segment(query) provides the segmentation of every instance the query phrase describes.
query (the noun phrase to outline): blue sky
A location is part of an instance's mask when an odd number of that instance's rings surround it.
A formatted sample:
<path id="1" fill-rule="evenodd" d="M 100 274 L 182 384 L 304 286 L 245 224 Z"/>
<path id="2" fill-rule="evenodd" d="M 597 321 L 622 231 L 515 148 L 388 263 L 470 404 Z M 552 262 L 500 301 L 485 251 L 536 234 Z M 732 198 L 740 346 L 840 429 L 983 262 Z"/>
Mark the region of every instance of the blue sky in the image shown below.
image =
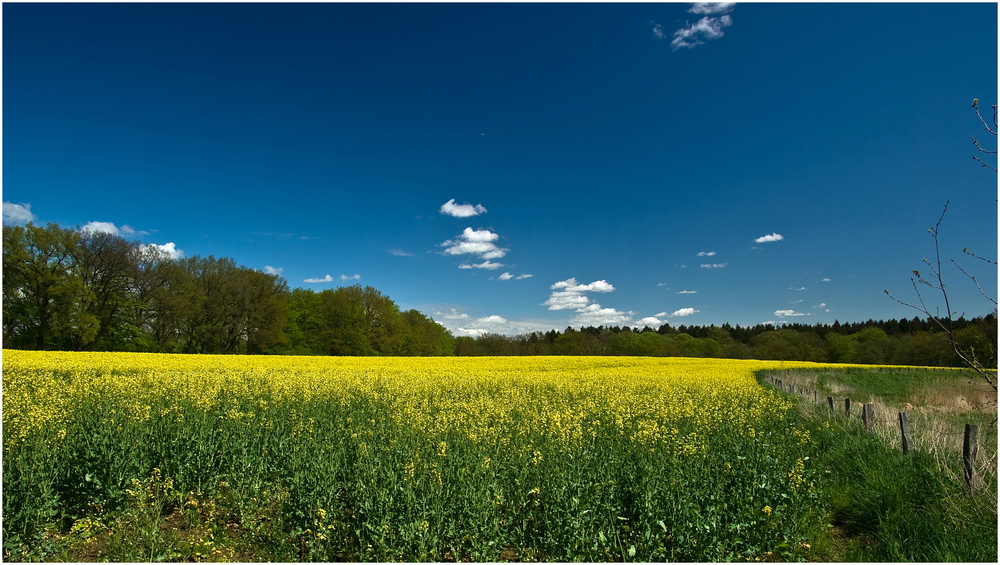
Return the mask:
<path id="1" fill-rule="evenodd" d="M 319 290 L 357 283 L 374 286 L 404 309 L 418 308 L 459 335 L 523 332 L 584 325 L 822 323 L 910 317 L 917 314 L 886 297 L 883 288 L 911 301 L 910 273 L 934 252 L 929 228 L 951 200 L 942 231 L 943 250 L 979 277 L 980 284 L 996 297 L 996 268 L 960 255 L 964 247 L 991 259 L 997 258 L 997 175 L 977 165 L 970 135 L 995 148 L 969 104 L 976 97 L 986 109 L 997 100 L 997 4 L 467 4 L 426 5 L 370 4 L 3 4 L 3 183 L 4 223 L 37 222 L 111 230 L 185 255 L 227 256 L 251 268 L 280 272 L 290 286 Z M 956 310 L 973 316 L 994 308 L 956 268 L 946 269 Z"/>

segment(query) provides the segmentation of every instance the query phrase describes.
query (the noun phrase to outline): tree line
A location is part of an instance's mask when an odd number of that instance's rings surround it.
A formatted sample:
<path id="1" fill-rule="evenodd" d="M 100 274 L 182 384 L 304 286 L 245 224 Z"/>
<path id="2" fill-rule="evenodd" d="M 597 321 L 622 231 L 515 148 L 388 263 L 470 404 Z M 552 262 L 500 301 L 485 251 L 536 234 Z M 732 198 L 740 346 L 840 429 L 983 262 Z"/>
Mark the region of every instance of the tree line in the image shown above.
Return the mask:
<path id="1" fill-rule="evenodd" d="M 719 326 L 603 327 L 585 327 L 509 336 L 494 334 L 456 338 L 445 328 L 415 309 L 404 312 L 378 289 L 357 285 L 324 290 L 290 289 L 282 277 L 241 266 L 230 258 L 200 257 L 174 259 L 163 250 L 113 234 L 30 224 L 3 227 L 3 348 L 194 353 L 324 355 L 625 355 L 707 357 L 930 366 L 959 366 L 963 364 L 940 326 L 920 318 L 855 323 Z M 997 319 L 995 311 L 987 316 L 953 321 L 955 340 L 987 367 L 997 367 Z"/>
<path id="2" fill-rule="evenodd" d="M 655 330 L 649 327 L 637 329 L 628 326 L 567 328 L 563 331 L 534 332 L 511 337 L 497 334 L 485 334 L 474 338 L 465 336 L 456 338 L 456 355 L 616 355 L 705 357 L 871 364 L 891 364 L 925 366 L 963 366 L 963 361 L 955 352 L 946 333 L 931 321 L 915 318 L 897 320 L 807 325 L 801 324 L 740 326 L 722 325 L 673 327 L 665 323 Z M 997 368 L 997 315 L 993 313 L 967 320 L 963 317 L 954 321 L 955 339 L 963 349 L 973 351 L 984 366 Z"/>
<path id="3" fill-rule="evenodd" d="M 238 354 L 401 355 L 453 355 L 455 342 L 448 331 L 416 310 L 402 312 L 390 299 L 372 287 L 353 286 L 316 292 L 302 289 L 290 290 L 282 277 L 235 264 L 233 259 L 197 256 L 175 259 L 159 248 L 109 233 L 60 228 L 56 223 L 41 227 L 30 223 L 25 226 L 3 226 L 3 348 Z"/>

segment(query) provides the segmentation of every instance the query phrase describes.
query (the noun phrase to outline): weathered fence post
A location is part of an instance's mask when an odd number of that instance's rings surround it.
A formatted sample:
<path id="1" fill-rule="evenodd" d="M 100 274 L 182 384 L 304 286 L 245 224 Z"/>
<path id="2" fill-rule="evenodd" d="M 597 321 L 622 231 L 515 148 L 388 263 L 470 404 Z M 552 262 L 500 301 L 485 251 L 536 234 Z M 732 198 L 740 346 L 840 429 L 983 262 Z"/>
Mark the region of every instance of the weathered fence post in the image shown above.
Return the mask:
<path id="1" fill-rule="evenodd" d="M 874 423 L 874 403 L 865 403 L 863 406 L 862 417 L 866 430 L 870 432 L 873 431 Z"/>
<path id="2" fill-rule="evenodd" d="M 834 411 L 834 400 L 832 396 L 828 396 L 827 399 L 828 404 L 830 411 Z"/>
<path id="3" fill-rule="evenodd" d="M 975 460 L 978 448 L 977 443 L 977 432 L 978 426 L 966 423 L 965 427 L 963 447 L 963 459 L 965 470 L 965 478 L 968 485 L 972 488 L 975 475 Z"/>
<path id="4" fill-rule="evenodd" d="M 848 418 L 850 416 L 850 412 L 851 402 L 850 398 L 845 398 L 845 413 Z"/>
<path id="5" fill-rule="evenodd" d="M 912 441 L 912 437 L 910 427 L 907 416 L 905 412 L 901 412 L 898 414 L 902 440 L 902 449 L 904 454 L 908 454 Z"/>

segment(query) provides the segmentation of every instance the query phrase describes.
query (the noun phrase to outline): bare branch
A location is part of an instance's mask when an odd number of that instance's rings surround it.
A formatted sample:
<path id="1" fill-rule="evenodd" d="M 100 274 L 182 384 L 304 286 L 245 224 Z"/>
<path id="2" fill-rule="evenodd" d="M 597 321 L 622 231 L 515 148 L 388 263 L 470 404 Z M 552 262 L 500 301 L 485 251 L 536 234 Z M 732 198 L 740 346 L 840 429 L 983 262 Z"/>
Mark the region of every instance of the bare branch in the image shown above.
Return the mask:
<path id="1" fill-rule="evenodd" d="M 950 261 L 964 274 L 973 281 L 976 286 L 979 290 L 982 295 L 988 300 L 992 302 L 996 306 L 997 304 L 997 300 L 987 295 L 983 290 L 976 277 L 970 274 L 966 271 L 953 259 Z"/>
<path id="2" fill-rule="evenodd" d="M 978 103 L 978 98 L 973 100 L 972 108 L 974 108 L 978 117 L 986 130 L 993 135 L 997 135 L 997 104 L 994 104 L 991 106 L 993 110 L 993 121 L 994 125 L 992 129 L 983 118 L 981 115 L 980 110 Z"/>
<path id="3" fill-rule="evenodd" d="M 998 172 L 997 168 L 990 165 L 986 163 L 976 156 L 973 156 L 973 159 L 979 162 L 980 162 L 982 167 L 988 168 L 995 172 Z"/>
<path id="4" fill-rule="evenodd" d="M 967 247 L 963 249 L 963 253 L 986 262 L 990 264 L 997 265 L 997 261 L 993 260 L 983 257 L 977 255 L 969 251 Z"/>
<path id="5" fill-rule="evenodd" d="M 997 120 L 997 104 L 992 104 L 993 114 L 993 127 L 991 128 L 985 119 L 982 117 L 978 102 L 978 98 L 973 100 L 972 107 L 975 111 L 977 116 L 983 125 L 985 130 L 996 137 L 998 131 Z M 988 154 L 997 154 L 997 151 L 988 151 L 981 147 L 975 136 L 971 136 L 974 145 L 980 152 Z M 982 167 L 985 167 L 995 172 L 998 172 L 997 167 L 987 163 L 978 157 L 973 155 L 974 159 L 980 163 Z"/>

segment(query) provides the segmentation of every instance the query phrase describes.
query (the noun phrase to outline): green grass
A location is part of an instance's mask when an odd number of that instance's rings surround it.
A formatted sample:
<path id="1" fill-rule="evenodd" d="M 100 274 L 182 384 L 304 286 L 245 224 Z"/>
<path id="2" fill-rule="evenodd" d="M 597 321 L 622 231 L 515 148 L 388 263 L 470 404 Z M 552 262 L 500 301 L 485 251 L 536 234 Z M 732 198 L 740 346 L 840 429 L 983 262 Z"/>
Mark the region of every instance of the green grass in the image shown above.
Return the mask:
<path id="1" fill-rule="evenodd" d="M 856 415 L 848 421 L 838 403 L 838 410 L 832 414 L 825 405 L 825 396 L 817 406 L 808 399 L 800 399 L 804 419 L 824 423 L 815 437 L 821 442 L 816 464 L 826 470 L 823 489 L 829 501 L 829 528 L 814 534 L 818 549 L 831 561 L 948 562 L 997 562 L 997 429 L 989 423 L 995 419 L 995 408 L 958 410 L 949 403 L 954 391 L 982 390 L 965 373 L 894 370 L 875 371 L 819 371 L 777 375 L 784 383 L 795 382 L 797 388 L 815 387 L 823 392 L 878 402 L 880 407 L 904 406 L 933 415 L 917 419 L 919 425 L 952 428 L 950 441 L 923 441 L 921 448 L 904 455 L 897 442 L 885 441 L 886 434 L 898 434 L 898 428 L 868 433 Z M 979 424 L 978 478 L 973 489 L 964 483 L 960 431 L 967 420 Z M 913 405 L 930 399 L 949 400 L 946 406 Z"/>

